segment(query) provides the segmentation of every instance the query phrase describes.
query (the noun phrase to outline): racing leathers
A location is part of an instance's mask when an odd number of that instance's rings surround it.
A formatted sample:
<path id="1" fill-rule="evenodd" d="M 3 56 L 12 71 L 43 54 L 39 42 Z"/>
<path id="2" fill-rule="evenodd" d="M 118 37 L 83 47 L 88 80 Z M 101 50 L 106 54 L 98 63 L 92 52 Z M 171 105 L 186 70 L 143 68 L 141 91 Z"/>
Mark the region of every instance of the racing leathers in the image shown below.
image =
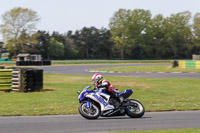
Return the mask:
<path id="1" fill-rule="evenodd" d="M 112 95 L 118 100 L 121 105 L 124 100 L 124 98 L 123 97 L 118 95 L 119 91 L 118 88 L 115 87 L 110 83 L 106 80 L 102 80 L 100 83 L 96 83 L 95 86 L 96 87 L 99 89 L 99 88 L 103 89 L 101 88 L 105 89 L 108 94 Z"/>

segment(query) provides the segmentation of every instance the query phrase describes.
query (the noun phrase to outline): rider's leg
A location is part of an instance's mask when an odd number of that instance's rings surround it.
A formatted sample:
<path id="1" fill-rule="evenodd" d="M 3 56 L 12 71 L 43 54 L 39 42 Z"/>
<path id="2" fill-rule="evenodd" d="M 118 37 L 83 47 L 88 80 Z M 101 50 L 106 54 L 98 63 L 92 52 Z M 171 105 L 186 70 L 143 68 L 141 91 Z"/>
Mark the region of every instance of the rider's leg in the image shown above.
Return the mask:
<path id="1" fill-rule="evenodd" d="M 117 98 L 117 99 L 120 103 L 121 105 L 123 103 L 124 99 L 122 96 L 118 95 L 118 93 L 117 92 L 113 90 L 113 91 L 110 92 L 113 96 Z"/>

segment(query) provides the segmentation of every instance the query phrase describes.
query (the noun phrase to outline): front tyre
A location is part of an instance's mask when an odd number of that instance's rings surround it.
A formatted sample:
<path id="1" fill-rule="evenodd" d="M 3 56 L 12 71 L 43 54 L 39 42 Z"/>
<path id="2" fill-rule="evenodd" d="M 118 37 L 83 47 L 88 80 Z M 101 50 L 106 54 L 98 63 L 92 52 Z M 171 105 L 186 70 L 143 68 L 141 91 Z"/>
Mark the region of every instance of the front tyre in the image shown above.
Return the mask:
<path id="1" fill-rule="evenodd" d="M 133 105 L 129 106 L 127 106 L 126 113 L 129 117 L 134 118 L 139 118 L 143 116 L 145 112 L 144 106 L 142 105 L 143 104 L 138 101 L 133 99 L 131 99 L 130 98 L 129 103 Z"/>
<path id="2" fill-rule="evenodd" d="M 97 119 L 100 115 L 100 110 L 96 104 L 92 103 L 91 102 L 90 107 L 87 107 L 87 103 L 86 102 L 82 102 L 79 106 L 79 112 L 84 118 L 89 119 Z"/>

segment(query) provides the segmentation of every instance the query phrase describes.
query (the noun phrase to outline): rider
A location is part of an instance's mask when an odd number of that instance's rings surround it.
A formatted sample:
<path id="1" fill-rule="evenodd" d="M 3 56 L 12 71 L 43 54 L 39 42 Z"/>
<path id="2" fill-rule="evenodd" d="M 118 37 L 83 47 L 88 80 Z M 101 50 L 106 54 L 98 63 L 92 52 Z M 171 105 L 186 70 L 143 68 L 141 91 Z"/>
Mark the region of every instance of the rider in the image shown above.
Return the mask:
<path id="1" fill-rule="evenodd" d="M 115 87 L 106 80 L 103 80 L 103 76 L 101 74 L 97 73 L 98 74 L 94 74 L 92 77 L 93 83 L 96 89 L 97 88 L 104 88 L 108 93 L 112 95 L 116 98 L 117 98 L 117 99 L 120 103 L 121 105 L 122 103 L 124 100 L 124 98 L 122 96 L 118 95 L 119 91 L 118 88 Z"/>

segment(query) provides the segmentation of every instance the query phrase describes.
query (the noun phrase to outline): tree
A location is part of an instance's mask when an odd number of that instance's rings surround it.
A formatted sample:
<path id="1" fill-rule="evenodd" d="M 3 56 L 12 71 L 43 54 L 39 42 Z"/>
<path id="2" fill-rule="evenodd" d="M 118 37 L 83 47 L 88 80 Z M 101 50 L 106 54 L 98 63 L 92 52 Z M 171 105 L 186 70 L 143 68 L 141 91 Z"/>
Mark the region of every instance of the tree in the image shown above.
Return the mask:
<path id="1" fill-rule="evenodd" d="M 36 53 L 36 50 L 38 54 L 41 54 L 44 59 L 48 59 L 49 57 L 49 51 L 50 39 L 51 37 L 49 33 L 45 31 L 40 31 L 40 30 L 36 32 L 37 36 L 37 41 L 38 43 L 33 46 L 33 48 Z"/>
<path id="2" fill-rule="evenodd" d="M 53 38 L 51 38 L 50 41 L 49 52 L 48 50 L 49 53 L 48 54 L 51 60 L 52 59 L 62 59 L 64 55 L 64 47 L 62 43 L 57 41 Z"/>
<path id="3" fill-rule="evenodd" d="M 73 37 L 75 40 L 75 44 L 78 46 L 79 50 L 79 56 L 83 58 L 89 59 L 90 58 L 94 58 L 96 49 L 98 47 L 96 47 L 98 43 L 99 39 L 99 30 L 97 28 L 93 27 L 87 28 L 88 27 L 83 27 L 80 31 L 76 31 Z"/>
<path id="4" fill-rule="evenodd" d="M 114 43 L 116 48 L 120 51 L 121 55 L 121 59 L 124 59 L 124 52 L 128 45 L 128 41 L 127 40 L 129 39 L 128 34 L 128 25 L 130 24 L 131 16 L 131 10 L 121 9 L 120 9 L 116 12 L 115 12 L 113 16 L 110 20 L 109 27 L 110 27 L 111 35 L 112 33 L 111 39 L 112 39 Z"/>
<path id="5" fill-rule="evenodd" d="M 3 45 L 4 43 L 0 41 L 0 58 L 3 50 Z"/>
<path id="6" fill-rule="evenodd" d="M 36 26 L 36 24 L 39 20 L 39 18 L 36 12 L 30 9 L 17 7 L 19 8 L 14 8 L 2 15 L 2 18 L 3 24 L 0 25 L 0 31 L 1 31 L 3 35 L 3 39 L 5 43 L 10 49 L 15 50 L 15 53 L 13 54 L 16 54 L 16 51 L 20 49 L 24 43 L 23 40 L 19 40 L 21 39 L 20 36 L 25 33 L 30 36 L 33 34 Z M 19 43 L 15 44 L 16 40 Z M 16 48 L 11 48 L 11 47 L 15 47 Z M 8 44 L 6 43 L 9 42 Z"/>
<path id="7" fill-rule="evenodd" d="M 30 9 L 24 8 L 22 8 L 18 7 L 6 12 L 6 13 L 2 15 L 2 19 L 3 23 L 0 27 L 1 27 L 1 31 L 3 35 L 3 37 L 6 41 L 10 39 L 17 39 L 22 33 L 25 30 L 27 34 L 32 34 L 35 29 L 36 22 L 40 21 L 39 20 L 39 18 L 36 12 Z"/>
<path id="8" fill-rule="evenodd" d="M 146 43 L 147 41 L 147 29 L 150 24 L 151 20 L 151 14 L 149 10 L 137 9 L 132 11 L 131 19 L 130 23 L 128 27 L 129 41 L 129 46 L 127 51 L 129 52 L 128 55 L 129 56 L 131 56 L 133 58 L 142 59 L 147 58 L 146 49 L 148 49 L 148 43 Z"/>
<path id="9" fill-rule="evenodd" d="M 5 46 L 7 50 L 8 50 L 11 55 L 16 55 L 18 53 L 31 53 L 33 45 L 36 45 L 37 43 L 37 34 L 28 35 L 25 31 L 22 31 L 22 34 L 17 38 L 19 39 L 14 39 L 14 38 L 7 41 Z"/>
<path id="10" fill-rule="evenodd" d="M 141 54 L 142 50 L 143 51 L 145 45 L 144 44 L 144 34 L 146 34 L 146 29 L 150 20 L 151 20 L 151 15 L 150 11 L 141 9 L 132 10 L 120 9 L 119 11 L 115 12 L 114 16 L 111 18 L 109 26 L 110 28 L 112 37 L 111 38 L 114 42 L 115 43 L 115 47 L 119 49 L 121 53 L 121 59 L 124 59 L 124 56 L 128 56 L 132 55 L 134 57 L 139 57 L 144 54 Z"/>
<path id="11" fill-rule="evenodd" d="M 191 13 L 187 11 L 181 13 L 173 14 L 169 17 L 166 18 L 163 23 L 163 32 L 165 33 L 164 36 L 163 44 L 165 45 L 165 54 L 164 58 L 186 58 L 191 57 L 192 42 L 192 34 L 191 27 L 189 23 L 191 17 Z"/>
<path id="12" fill-rule="evenodd" d="M 193 54 L 200 54 L 200 13 L 196 13 L 194 16 L 193 22 L 194 20 L 193 26 L 194 35 L 193 33 L 194 36 L 193 41 L 194 41 L 194 45 L 193 50 L 192 49 Z"/>
<path id="13" fill-rule="evenodd" d="M 78 55 L 79 51 L 77 45 L 76 46 L 74 38 L 72 32 L 73 31 L 68 31 L 66 35 L 65 33 L 64 39 L 65 37 L 64 47 L 65 59 L 73 59 L 78 58 Z"/>
<path id="14" fill-rule="evenodd" d="M 164 17 L 160 14 L 156 15 L 156 16 L 152 18 L 147 27 L 145 31 L 146 32 L 145 37 L 144 44 L 145 42 L 146 47 L 145 51 L 146 55 L 146 58 L 151 59 L 161 59 L 164 53 L 165 53 L 164 50 L 163 42 L 164 38 L 163 25 Z"/>
<path id="15" fill-rule="evenodd" d="M 97 44 L 94 49 L 95 49 L 95 58 L 99 58 L 103 59 L 104 58 L 108 59 L 114 57 L 113 48 L 113 43 L 110 38 L 111 38 L 111 35 L 110 30 L 109 30 L 105 28 L 101 28 L 99 31 L 98 40 Z"/>

